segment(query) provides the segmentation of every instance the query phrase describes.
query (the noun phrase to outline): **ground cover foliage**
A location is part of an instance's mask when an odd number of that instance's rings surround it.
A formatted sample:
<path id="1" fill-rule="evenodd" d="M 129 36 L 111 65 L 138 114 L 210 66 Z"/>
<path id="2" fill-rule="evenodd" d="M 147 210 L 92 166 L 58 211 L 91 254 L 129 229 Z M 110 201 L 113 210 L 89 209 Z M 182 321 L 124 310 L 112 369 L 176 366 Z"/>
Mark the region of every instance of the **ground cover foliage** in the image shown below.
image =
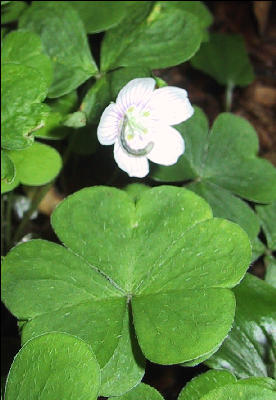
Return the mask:
<path id="1" fill-rule="evenodd" d="M 1 101 L 1 191 L 2 219 L 1 232 L 3 324 L 2 397 L 8 400 L 92 399 L 109 398 L 128 400 L 195 400 L 276 399 L 276 394 L 276 242 L 276 177 L 272 109 L 276 96 L 270 72 L 273 64 L 269 47 L 265 50 L 274 29 L 270 27 L 273 6 L 247 2 L 247 8 L 227 2 L 163 1 L 42 1 L 1 1 Z M 150 162 L 147 177 L 135 178 L 142 153 L 128 145 L 148 132 L 145 125 L 148 115 L 159 123 L 160 132 L 143 150 L 143 157 L 163 151 L 161 162 Z M 115 102 L 124 105 L 115 120 L 117 136 L 102 143 L 100 127 L 112 131 L 112 119 L 105 119 Z M 179 157 L 166 157 L 171 150 L 162 138 L 165 120 L 182 152 Z M 141 107 L 154 83 L 155 109 Z M 125 157 L 118 162 L 118 142 Z M 130 175 L 127 162 L 133 163 Z M 192 115 L 184 107 L 193 107 Z"/>

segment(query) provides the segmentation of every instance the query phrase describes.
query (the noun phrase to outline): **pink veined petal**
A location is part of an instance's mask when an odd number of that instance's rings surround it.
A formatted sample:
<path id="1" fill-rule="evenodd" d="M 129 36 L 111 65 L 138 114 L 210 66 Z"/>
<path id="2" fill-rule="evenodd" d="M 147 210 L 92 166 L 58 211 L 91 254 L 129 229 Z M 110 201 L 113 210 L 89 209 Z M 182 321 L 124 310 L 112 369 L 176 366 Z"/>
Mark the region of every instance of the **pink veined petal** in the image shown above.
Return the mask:
<path id="1" fill-rule="evenodd" d="M 115 160 L 119 167 L 121 169 L 127 173 L 131 177 L 135 177 L 142 178 L 146 176 L 149 172 L 149 164 L 147 158 L 144 156 L 134 156 L 129 154 L 123 149 L 118 140 L 114 144 L 114 156 Z"/>
<path id="2" fill-rule="evenodd" d="M 175 129 L 169 126 L 164 126 L 160 124 L 156 124 L 154 136 L 154 146 L 150 153 L 147 156 L 148 159 L 155 163 L 168 166 L 176 163 L 178 159 L 184 152 L 185 148 L 185 144 L 183 139 L 180 133 Z"/>
<path id="3" fill-rule="evenodd" d="M 116 100 L 116 103 L 120 108 L 122 112 L 126 112 L 130 106 L 135 105 L 138 107 L 142 108 L 148 103 L 152 96 L 154 90 L 155 84 L 155 80 L 152 78 L 138 78 L 132 80 L 120 91 Z"/>
<path id="4" fill-rule="evenodd" d="M 105 109 L 102 115 L 98 126 L 97 133 L 98 138 L 99 142 L 103 145 L 110 145 L 114 143 L 117 136 L 119 134 L 122 116 L 119 109 L 115 103 L 112 103 Z"/>
<path id="5" fill-rule="evenodd" d="M 154 91 L 153 95 L 150 101 L 149 106 L 152 112 L 152 118 L 159 120 L 169 125 L 175 125 L 180 123 L 186 120 L 191 117 L 194 111 L 189 100 L 187 96 L 187 91 L 180 88 L 167 86 L 167 87 L 160 88 Z"/>

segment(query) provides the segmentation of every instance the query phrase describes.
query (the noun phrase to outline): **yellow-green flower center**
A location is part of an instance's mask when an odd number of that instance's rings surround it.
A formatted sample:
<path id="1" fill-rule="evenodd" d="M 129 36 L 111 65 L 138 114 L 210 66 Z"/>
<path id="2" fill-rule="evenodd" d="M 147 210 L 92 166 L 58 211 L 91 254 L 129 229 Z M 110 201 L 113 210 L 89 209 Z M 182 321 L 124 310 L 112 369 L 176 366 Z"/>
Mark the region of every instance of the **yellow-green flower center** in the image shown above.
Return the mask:
<path id="1" fill-rule="evenodd" d="M 120 141 L 123 148 L 130 154 L 136 156 L 144 156 L 148 154 L 152 149 L 154 144 L 150 141 L 148 136 L 149 130 L 148 128 L 150 112 L 137 110 L 133 105 L 127 111 L 124 117 L 120 134 Z"/>

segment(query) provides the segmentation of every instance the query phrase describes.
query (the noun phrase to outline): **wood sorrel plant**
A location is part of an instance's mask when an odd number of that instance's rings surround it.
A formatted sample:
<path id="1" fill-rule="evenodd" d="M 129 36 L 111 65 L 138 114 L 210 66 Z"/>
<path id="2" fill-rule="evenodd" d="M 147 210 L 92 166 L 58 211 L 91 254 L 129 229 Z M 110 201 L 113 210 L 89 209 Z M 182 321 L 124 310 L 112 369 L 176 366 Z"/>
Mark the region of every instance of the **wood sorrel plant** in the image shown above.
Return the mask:
<path id="1" fill-rule="evenodd" d="M 8 379 L 6 394 L 7 400 L 19 395 L 15 387 L 19 382 L 19 378 L 23 379 L 21 386 L 21 397 L 16 397 L 21 399 L 25 397 L 37 399 L 41 394 L 39 387 L 43 387 L 49 397 L 59 395 L 68 398 L 74 397 L 93 400 L 97 398 L 97 391 L 99 387 L 99 379 L 100 371 L 92 351 L 84 342 L 70 335 L 64 334 L 51 333 L 34 338 L 25 345 L 19 353 L 12 366 Z M 254 400 L 258 396 L 265 400 L 275 400 L 275 381 L 269 378 L 253 377 L 239 380 L 229 372 L 220 370 L 213 370 L 205 373 L 194 379 L 186 385 L 178 396 L 178 400 L 219 400 L 232 399 L 240 397 L 249 400 Z M 148 385 L 141 383 L 124 395 L 112 398 L 122 400 L 160 400 L 164 399 L 158 391 Z M 47 381 L 44 374 L 40 374 L 38 385 L 32 385 L 32 373 L 35 369 L 60 367 L 63 364 L 65 368 L 60 378 L 70 382 L 71 378 L 70 373 L 74 375 L 77 380 L 72 388 L 69 383 L 63 390 L 60 384 L 52 375 Z M 22 368 L 32 357 L 34 361 L 26 373 Z"/>
<path id="2" fill-rule="evenodd" d="M 81 338 L 91 345 L 100 365 L 103 370 L 126 335 L 131 335 L 130 324 L 124 332 L 124 321 L 130 311 L 138 342 L 134 347 L 139 347 L 146 358 L 159 364 L 171 364 L 189 362 L 196 363 L 205 359 L 219 347 L 229 331 L 233 322 L 235 307 L 234 297 L 230 289 L 241 280 L 248 267 L 251 257 L 250 243 L 244 231 L 237 225 L 226 220 L 213 218 L 209 205 L 198 196 L 182 188 L 163 186 L 146 191 L 135 204 L 128 194 L 117 189 L 105 187 L 86 188 L 69 197 L 60 204 L 52 215 L 53 228 L 64 246 L 40 240 L 35 240 L 16 246 L 7 256 L 3 264 L 3 299 L 8 308 L 23 322 L 22 335 L 23 343 L 46 332 L 53 331 L 65 332 Z M 134 355 L 127 360 L 135 364 L 136 360 Z M 136 368 L 138 381 L 141 377 L 140 369 Z M 113 367 L 118 370 L 118 363 Z"/>
<path id="3" fill-rule="evenodd" d="M 202 110 L 190 103 L 190 94 L 180 87 L 168 86 L 159 76 L 159 70 L 191 60 L 192 66 L 208 74 L 220 84 L 226 86 L 226 110 L 230 112 L 234 87 L 248 85 L 255 76 L 241 36 L 209 34 L 207 30 L 213 17 L 202 2 L 178 1 L 109 2 L 11 2 L 1 2 L 3 21 L 5 25 L 2 30 L 2 153 L 1 189 L 4 206 L 4 255 L 2 271 L 2 298 L 6 306 L 17 318 L 23 346 L 15 358 L 6 381 L 5 400 L 93 400 L 100 396 L 125 400 L 162 400 L 162 394 L 142 382 L 147 360 L 162 365 L 194 366 L 203 363 L 214 369 L 193 379 L 179 394 L 178 400 L 275 399 L 276 294 L 275 283 L 275 228 L 276 172 L 272 165 L 258 156 L 258 139 L 254 128 L 244 119 L 228 112 L 219 114 L 211 129 Z M 56 234 L 55 241 L 22 239 L 34 211 L 54 180 L 65 198 L 51 215 L 51 226 Z M 36 186 L 30 207 L 17 228 L 12 211 L 22 184 L 28 194 L 28 186 Z M 268 267 L 265 282 L 247 273 L 250 262 L 263 253 Z M 76 154 L 89 155 L 88 183 L 82 183 L 82 164 Z M 115 175 L 102 178 L 100 160 L 109 161 Z M 109 186 L 117 172 L 122 179 L 116 185 L 124 190 Z M 146 178 L 142 184 L 133 184 L 129 177 Z M 114 145 L 115 162 L 110 148 L 99 145 Z M 91 168 L 94 152 L 99 164 Z M 257 238 L 261 227 L 263 231 L 262 242 Z M 72 168 L 79 183 L 76 187 Z M 105 31 L 104 37 L 93 35 Z"/>

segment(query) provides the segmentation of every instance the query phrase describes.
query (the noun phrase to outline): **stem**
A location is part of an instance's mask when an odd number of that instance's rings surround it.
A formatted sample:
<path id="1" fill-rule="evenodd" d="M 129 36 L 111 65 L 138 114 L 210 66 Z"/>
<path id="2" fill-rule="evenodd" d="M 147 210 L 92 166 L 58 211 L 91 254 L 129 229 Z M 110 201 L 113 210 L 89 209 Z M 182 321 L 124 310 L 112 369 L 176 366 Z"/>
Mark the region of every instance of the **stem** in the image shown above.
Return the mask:
<path id="1" fill-rule="evenodd" d="M 5 213 L 4 209 L 5 205 L 5 202 L 2 195 L 1 197 L 1 255 L 4 255 L 4 217 Z"/>
<path id="2" fill-rule="evenodd" d="M 72 150 L 75 140 L 75 132 L 76 131 L 72 132 L 68 138 L 67 146 L 66 147 L 62 157 L 63 161 L 63 165 L 62 170 L 60 174 L 60 182 L 63 192 L 66 193 L 67 191 L 66 184 L 65 171 L 65 167 L 69 158 L 71 154 Z"/>
<path id="3" fill-rule="evenodd" d="M 67 191 L 66 182 L 65 171 L 65 167 L 70 157 L 75 143 L 75 139 L 76 131 L 73 131 L 68 138 L 68 142 L 65 150 L 63 154 L 63 165 L 62 170 L 60 176 L 60 182 L 64 193 L 68 192 Z"/>
<path id="4" fill-rule="evenodd" d="M 77 179 L 78 167 L 79 158 L 77 154 L 75 153 L 73 156 L 72 165 L 73 169 L 72 176 L 72 180 L 74 183 Z"/>
<path id="5" fill-rule="evenodd" d="M 114 183 L 117 178 L 119 175 L 119 170 L 117 167 L 111 176 L 105 184 L 105 185 L 109 186 Z"/>
<path id="6" fill-rule="evenodd" d="M 34 195 L 32 200 L 32 204 L 29 210 L 24 214 L 23 218 L 16 231 L 13 239 L 13 243 L 17 243 L 22 236 L 25 228 L 30 219 L 30 218 L 33 213 L 37 208 L 39 204 L 49 190 L 52 185 L 52 182 L 48 183 L 48 184 L 38 188 L 37 189 Z"/>
<path id="7" fill-rule="evenodd" d="M 11 227 L 12 211 L 13 193 L 13 191 L 11 191 L 8 195 L 7 203 L 6 216 L 6 235 L 5 242 L 6 240 L 7 249 L 9 250 L 11 243 Z"/>
<path id="8" fill-rule="evenodd" d="M 225 98 L 225 108 L 226 112 L 230 112 L 231 111 L 233 95 L 234 84 L 231 82 L 230 81 L 227 85 L 226 89 Z"/>
<path id="9" fill-rule="evenodd" d="M 265 256 L 270 257 L 272 256 L 272 254 L 271 250 L 266 247 L 265 246 L 264 252 Z"/>
<path id="10" fill-rule="evenodd" d="M 67 162 L 71 153 L 74 143 L 75 136 L 75 132 L 72 132 L 68 139 L 67 147 L 66 148 L 63 154 L 63 167 L 64 169 L 65 165 Z"/>

